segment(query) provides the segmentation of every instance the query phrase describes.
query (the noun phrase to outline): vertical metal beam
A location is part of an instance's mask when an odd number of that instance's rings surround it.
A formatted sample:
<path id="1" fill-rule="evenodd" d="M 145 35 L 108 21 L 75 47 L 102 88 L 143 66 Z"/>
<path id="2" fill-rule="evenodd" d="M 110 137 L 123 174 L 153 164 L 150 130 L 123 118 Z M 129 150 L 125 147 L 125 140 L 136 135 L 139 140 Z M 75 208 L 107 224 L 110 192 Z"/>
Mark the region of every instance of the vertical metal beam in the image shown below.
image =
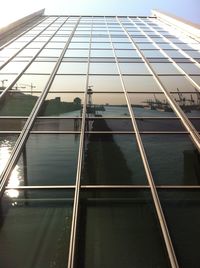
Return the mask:
<path id="1" fill-rule="evenodd" d="M 172 268 L 177 268 L 179 267 L 173 246 L 164 215 L 162 209 L 158 195 L 151 171 L 149 165 L 146 154 L 140 134 L 138 129 L 137 124 L 131 105 L 131 103 L 128 96 L 120 69 L 119 65 L 115 51 L 114 51 L 115 57 L 117 62 L 119 74 L 120 74 L 122 84 L 124 92 L 126 97 L 127 103 L 131 117 L 132 122 L 135 133 L 136 139 L 142 159 L 147 177 L 150 187 L 152 196 L 157 214 L 161 229 L 165 243 L 169 258 L 171 265 Z M 133 45 L 134 47 L 135 43 L 131 38 L 129 34 L 126 29 L 125 29 L 121 23 L 120 18 L 116 17 L 118 22 L 125 33 Z M 139 50 L 138 48 L 138 52 L 139 54 Z M 114 46 L 113 49 L 114 50 Z"/>
<path id="2" fill-rule="evenodd" d="M 92 32 L 93 26 L 93 22 L 91 26 L 90 39 L 89 49 L 88 60 L 87 73 L 85 90 L 82 117 L 80 140 L 79 148 L 78 161 L 76 179 L 76 185 L 74 198 L 74 202 L 72 220 L 71 228 L 70 243 L 69 247 L 68 268 L 73 268 L 74 266 L 76 241 L 77 227 L 78 212 L 79 206 L 80 186 L 82 162 L 83 161 L 84 145 L 85 125 L 86 118 L 87 102 L 88 85 L 89 79 L 90 58 L 91 50 Z"/>

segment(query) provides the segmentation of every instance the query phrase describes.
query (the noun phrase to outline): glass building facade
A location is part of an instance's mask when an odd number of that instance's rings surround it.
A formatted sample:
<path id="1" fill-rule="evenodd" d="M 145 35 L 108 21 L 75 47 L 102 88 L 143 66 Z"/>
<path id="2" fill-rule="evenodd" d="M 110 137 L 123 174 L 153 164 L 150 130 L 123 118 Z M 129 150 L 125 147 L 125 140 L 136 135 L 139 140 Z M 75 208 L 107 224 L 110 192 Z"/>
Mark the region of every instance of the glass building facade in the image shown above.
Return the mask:
<path id="1" fill-rule="evenodd" d="M 200 267 L 199 243 L 200 237 L 200 76 L 200 48 L 199 39 L 188 35 L 175 27 L 153 16 L 118 16 L 42 16 L 34 21 L 22 32 L 16 35 L 0 47 L 0 170 L 1 174 L 0 189 L 1 196 L 0 217 L 0 267 L 5 268 L 129 268 Z"/>

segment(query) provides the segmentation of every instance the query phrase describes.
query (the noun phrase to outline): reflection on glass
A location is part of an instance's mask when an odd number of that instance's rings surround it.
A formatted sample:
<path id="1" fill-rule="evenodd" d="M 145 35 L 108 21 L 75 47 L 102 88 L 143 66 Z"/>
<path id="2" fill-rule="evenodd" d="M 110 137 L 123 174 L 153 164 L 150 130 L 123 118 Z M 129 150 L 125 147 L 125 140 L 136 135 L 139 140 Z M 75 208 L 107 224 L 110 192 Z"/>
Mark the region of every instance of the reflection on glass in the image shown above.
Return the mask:
<path id="1" fill-rule="evenodd" d="M 1 99 L 0 100 L 0 115 L 3 116 L 28 116 L 31 112 L 38 98 L 38 95 L 36 94 L 30 93 L 32 94 L 19 92 L 15 93 L 9 92 Z"/>
<path id="2" fill-rule="evenodd" d="M 126 98 L 125 100 L 124 94 L 117 94 L 107 93 L 109 94 L 103 93 L 104 94 L 99 93 L 93 94 L 93 92 L 91 86 L 88 90 L 86 116 L 89 117 L 101 117 L 108 116 L 112 117 L 125 116 L 129 116 L 128 108 L 126 102 Z"/>
<path id="3" fill-rule="evenodd" d="M 102 58 L 107 57 L 114 57 L 113 51 L 110 49 L 105 50 L 103 49 L 100 49 L 96 50 L 91 50 L 90 58 L 91 57 L 104 57 Z"/>
<path id="4" fill-rule="evenodd" d="M 142 54 L 143 53 L 145 57 L 150 58 L 164 58 L 165 56 L 158 50 L 142 50 Z"/>
<path id="5" fill-rule="evenodd" d="M 23 127 L 26 121 L 26 119 L 18 118 L 0 118 L 0 130 L 3 131 L 18 131 L 22 130 Z"/>
<path id="6" fill-rule="evenodd" d="M 101 76 L 95 75 L 90 75 L 89 78 L 89 85 L 92 86 L 92 90 L 95 92 L 96 91 L 123 91 L 120 78 L 119 76 L 105 75 L 99 75 Z"/>
<path id="7" fill-rule="evenodd" d="M 12 61 L 8 63 L 4 68 L 0 70 L 0 73 L 15 73 L 17 74 L 21 72 L 28 63 L 28 62 L 25 61 L 23 62 Z"/>
<path id="8" fill-rule="evenodd" d="M 150 74 L 150 73 L 144 63 L 119 63 L 119 66 L 122 74 Z"/>
<path id="9" fill-rule="evenodd" d="M 116 63 L 90 63 L 90 68 L 89 73 L 92 74 L 118 74 L 117 66 Z"/>
<path id="10" fill-rule="evenodd" d="M 77 264 L 77 268 L 88 267 L 86 268 L 116 267 L 114 268 L 129 267 L 145 268 L 148 267 L 160 267 L 165 268 L 170 266 L 158 222 L 154 210 L 150 193 L 144 190 L 131 190 L 125 191 L 121 189 L 120 191 L 111 191 L 107 190 L 81 192 L 81 195 L 79 229 L 78 238 L 79 236 L 76 258 Z"/>
<path id="11" fill-rule="evenodd" d="M 200 195 L 199 190 L 172 190 L 168 191 L 164 190 L 160 190 L 159 195 L 164 212 L 174 247 L 178 260 L 180 267 L 185 268 L 189 267 L 193 267 L 198 268 L 200 260 L 199 251 L 199 244 L 200 234 L 199 230 L 200 222 L 200 215 L 199 211 L 200 201 Z"/>
<path id="12" fill-rule="evenodd" d="M 85 90 L 86 80 L 86 76 L 84 75 L 56 75 L 50 89 L 50 91 L 83 91 Z"/>
<path id="13" fill-rule="evenodd" d="M 39 116 L 68 116 L 75 117 L 79 116 L 79 118 L 82 114 L 83 100 L 83 94 L 71 93 L 66 93 L 68 94 L 62 93 L 49 93 L 46 98 L 41 107 L 39 114 Z"/>
<path id="14" fill-rule="evenodd" d="M 81 125 L 81 119 L 77 118 L 71 119 L 65 119 L 57 117 L 58 118 L 37 118 L 35 122 L 34 123 L 32 130 L 35 131 L 80 131 Z"/>
<path id="15" fill-rule="evenodd" d="M 16 90 L 25 91 L 43 91 L 44 88 L 48 80 L 49 76 L 47 75 L 32 75 L 24 74 L 17 82 L 13 87 L 12 89 Z"/>
<path id="16" fill-rule="evenodd" d="M 200 75 L 200 68 L 198 68 L 198 66 L 194 63 L 179 63 L 181 64 L 177 64 L 188 74 L 196 74 Z"/>
<path id="17" fill-rule="evenodd" d="M 198 152 L 187 135 L 185 134 L 158 134 L 150 135 L 142 135 L 142 138 L 147 155 L 148 159 L 153 175 L 156 184 L 160 185 L 164 184 L 165 185 L 200 185 L 200 172 L 199 168 L 200 164 L 200 157 Z"/>
<path id="18" fill-rule="evenodd" d="M 190 120 L 194 126 L 197 130 L 198 131 L 200 132 L 200 118 L 196 119 L 198 118 L 191 118 Z"/>
<path id="19" fill-rule="evenodd" d="M 194 86 L 183 76 L 159 76 L 160 79 L 163 84 L 169 91 L 176 92 L 194 92 L 196 91 Z"/>
<path id="20" fill-rule="evenodd" d="M 18 178 L 15 178 L 15 180 L 19 180 L 19 185 L 61 185 L 74 184 L 76 175 L 78 153 L 79 143 L 79 134 L 31 134 L 29 137 L 24 149 L 10 177 L 9 183 L 12 178 L 13 174 L 17 174 Z M 16 173 L 16 169 L 18 170 Z"/>
<path id="21" fill-rule="evenodd" d="M 40 57 L 59 57 L 62 51 L 62 49 L 58 49 L 58 48 L 56 49 L 43 49 L 42 52 L 37 56 Z"/>
<path id="22" fill-rule="evenodd" d="M 152 92 L 156 91 L 159 92 L 160 90 L 160 89 L 155 80 L 152 76 L 129 76 L 123 75 L 123 79 L 125 86 L 125 87 L 127 91 L 140 92 Z"/>
<path id="23" fill-rule="evenodd" d="M 1 174 L 9 158 L 16 141 L 18 137 L 18 135 L 10 134 L 0 134 L 0 174 Z"/>
<path id="24" fill-rule="evenodd" d="M 73 201 L 73 192 L 69 191 L 59 192 L 52 191 L 47 193 L 39 191 L 34 192 L 26 191 L 20 191 L 20 195 L 15 197 L 10 197 L 6 190 L 1 202 L 1 208 L 0 247 L 0 266 L 12 268 L 19 267 L 35 267 L 50 268 L 48 267 L 62 268 L 66 267 L 70 235 Z"/>
<path id="25" fill-rule="evenodd" d="M 2 91 L 11 84 L 11 83 L 15 78 L 17 75 L 16 76 L 12 75 L 1 75 L 0 73 L 0 91 Z"/>
<path id="26" fill-rule="evenodd" d="M 68 49 L 65 54 L 64 57 L 85 57 L 87 58 L 89 54 L 89 50 L 88 49 L 82 50 L 84 49 Z"/>
<path id="27" fill-rule="evenodd" d="M 134 184 L 147 184 L 145 173 L 139 152 L 137 146 L 135 138 L 132 134 L 109 134 L 91 134 L 86 136 L 84 150 L 85 148 L 85 156 L 83 166 L 82 179 L 82 183 L 91 184 L 117 184 L 121 185 Z"/>
<path id="28" fill-rule="evenodd" d="M 186 130 L 178 119 L 161 119 L 157 118 L 153 119 L 139 118 L 141 119 L 136 119 L 138 127 L 140 131 L 159 131 L 163 132 L 168 131 L 186 131 Z"/>
<path id="29" fill-rule="evenodd" d="M 56 63 L 54 62 L 33 62 L 28 69 L 27 69 L 25 73 L 36 73 L 34 74 L 40 73 L 45 74 L 49 74 L 53 71 L 53 67 L 54 68 Z"/>
<path id="30" fill-rule="evenodd" d="M 148 116 L 157 117 L 174 117 L 176 116 L 173 111 L 166 99 L 164 95 L 165 94 L 140 94 L 134 93 L 129 95 L 133 111 L 135 115 L 135 116 L 142 117 Z"/>
<path id="31" fill-rule="evenodd" d="M 159 74 L 181 74 L 175 66 L 171 63 L 151 63 L 151 65 L 156 73 Z"/>
<path id="32" fill-rule="evenodd" d="M 62 62 L 59 68 L 57 73 L 60 74 L 86 74 L 87 72 L 87 63 L 75 62 Z"/>
<path id="33" fill-rule="evenodd" d="M 199 117 L 200 115 L 200 94 L 196 89 L 197 93 L 181 93 L 179 90 L 177 94 L 172 94 L 173 97 L 180 107 L 185 113 L 188 117 L 195 116 Z"/>
<path id="34" fill-rule="evenodd" d="M 89 119 L 86 119 L 86 125 L 85 127 L 86 131 L 133 131 L 133 128 L 132 123 L 130 119 L 111 119 L 107 118 L 91 119 L 87 118 Z"/>

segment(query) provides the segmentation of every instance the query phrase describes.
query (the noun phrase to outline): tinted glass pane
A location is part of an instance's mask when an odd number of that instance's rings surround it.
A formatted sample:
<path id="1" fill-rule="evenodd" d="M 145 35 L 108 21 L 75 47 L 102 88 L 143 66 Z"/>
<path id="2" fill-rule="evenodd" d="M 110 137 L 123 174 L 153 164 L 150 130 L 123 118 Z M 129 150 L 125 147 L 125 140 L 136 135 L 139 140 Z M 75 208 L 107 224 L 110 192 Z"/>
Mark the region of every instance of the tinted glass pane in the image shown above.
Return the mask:
<path id="1" fill-rule="evenodd" d="M 143 63 L 119 63 L 119 66 L 122 74 L 150 74 L 145 64 Z"/>
<path id="2" fill-rule="evenodd" d="M 0 118 L 0 131 L 18 131 L 18 130 L 20 131 L 23 127 L 26 121 L 26 119 L 16 118 L 10 119 L 12 118 Z"/>
<path id="3" fill-rule="evenodd" d="M 18 135 L 10 134 L 0 134 L 0 175 L 3 170 L 9 158 L 16 141 L 18 137 Z"/>
<path id="4" fill-rule="evenodd" d="M 57 73 L 60 74 L 86 74 L 87 70 L 87 63 L 82 63 L 72 62 L 68 63 L 66 62 L 62 62 L 60 66 Z"/>
<path id="5" fill-rule="evenodd" d="M 125 76 L 124 74 L 123 78 L 123 82 L 124 80 L 125 86 L 127 91 L 140 92 L 149 92 L 160 91 L 160 89 L 153 77 L 149 76 Z"/>
<path id="6" fill-rule="evenodd" d="M 117 67 L 115 63 L 90 63 L 90 74 L 118 74 Z"/>
<path id="7" fill-rule="evenodd" d="M 54 62 L 33 62 L 30 66 L 26 71 L 26 73 L 36 73 L 34 74 L 40 73 L 45 74 L 49 74 L 53 71 L 53 67 L 54 68 L 56 63 Z"/>
<path id="8" fill-rule="evenodd" d="M 10 176 L 9 183 L 15 183 L 15 185 L 60 185 L 75 184 L 76 170 L 79 142 L 79 135 L 69 134 L 31 134 L 21 155 L 18 162 Z"/>
<path id="9" fill-rule="evenodd" d="M 122 87 L 121 82 L 119 76 L 115 76 L 109 75 L 111 76 L 99 75 L 100 76 L 94 75 L 90 75 L 89 78 L 89 84 L 92 88 L 93 91 L 122 91 Z"/>
<path id="10" fill-rule="evenodd" d="M 150 193 L 145 191 L 125 191 L 122 190 L 113 192 L 109 191 L 95 191 L 82 193 L 81 198 L 81 215 L 79 225 L 80 228 L 78 237 L 80 238 L 78 241 L 77 267 L 97 268 L 106 267 L 104 268 L 113 267 L 119 268 L 124 267 L 136 267 L 140 268 L 149 267 L 169 267 L 167 256 L 156 217 L 154 211 Z"/>
<path id="11" fill-rule="evenodd" d="M 102 118 L 100 119 L 86 119 L 86 125 L 85 127 L 87 131 L 133 131 L 133 127 L 130 119 L 107 119 Z"/>
<path id="12" fill-rule="evenodd" d="M 40 110 L 39 115 L 40 116 L 69 116 L 74 117 L 81 116 L 82 114 L 83 98 L 83 94 L 71 93 L 72 94 L 68 93 L 67 94 L 63 93 L 49 93 L 46 98 Z"/>
<path id="13" fill-rule="evenodd" d="M 137 119 L 137 121 L 138 127 L 140 131 L 177 131 L 186 131 L 186 130 L 183 126 L 179 120 L 175 119 L 176 120 L 172 119 L 147 119 L 143 118 L 141 119 Z"/>
<path id="14" fill-rule="evenodd" d="M 82 179 L 82 183 L 91 184 L 114 184 L 118 185 L 137 184 L 146 184 L 147 182 L 143 166 L 134 135 L 122 134 L 91 134 L 88 136 L 86 136 L 85 145 L 85 154 L 83 166 Z"/>
<path id="15" fill-rule="evenodd" d="M 180 73 L 176 67 L 171 63 L 151 63 L 151 65 L 156 73 L 159 74 L 180 74 Z"/>
<path id="16" fill-rule="evenodd" d="M 129 114 L 124 94 L 115 94 L 105 93 L 103 94 L 99 93 L 93 94 L 92 90 L 89 94 L 88 92 L 87 101 L 87 115 L 88 117 L 95 116 L 109 116 L 107 117 L 129 116 Z"/>
<path id="17" fill-rule="evenodd" d="M 82 75 L 56 75 L 52 84 L 50 91 L 81 91 L 85 90 L 86 82 L 86 76 Z"/>
<path id="18" fill-rule="evenodd" d="M 199 245 L 200 233 L 199 229 L 200 223 L 200 215 L 199 211 L 200 201 L 200 195 L 199 190 L 171 190 L 169 191 L 159 191 L 159 194 L 166 219 L 170 233 L 174 246 L 177 258 L 179 262 L 180 267 L 186 268 L 191 267 L 198 268 L 200 262 L 199 249 Z"/>
<path id="19" fill-rule="evenodd" d="M 200 76 L 200 68 L 196 67 L 198 66 L 193 63 L 182 63 L 178 65 L 188 74 L 199 74 Z"/>
<path id="20" fill-rule="evenodd" d="M 164 134 L 160 135 L 153 134 L 155 135 L 142 135 L 142 138 L 147 155 L 148 159 L 156 184 L 161 185 L 190 185 L 194 184 L 195 185 L 200 184 L 200 172 L 199 168 L 200 164 L 200 158 L 199 154 L 197 150 L 192 143 L 188 135 L 182 134 Z"/>
<path id="21" fill-rule="evenodd" d="M 191 118 L 190 120 L 194 126 L 199 132 L 200 130 L 200 118 L 196 119 L 192 118 L 194 119 Z"/>
<path id="22" fill-rule="evenodd" d="M 5 97 L 0 100 L 0 115 L 5 116 L 28 116 L 31 112 L 38 98 L 38 95 L 36 94 L 28 94 L 20 92 L 16 93 L 14 93 L 8 92 Z"/>
<path id="23" fill-rule="evenodd" d="M 0 73 L 17 73 L 17 74 L 21 72 L 28 63 L 29 62 L 20 62 L 12 61 L 8 63 L 4 68 L 0 70 Z"/>
<path id="24" fill-rule="evenodd" d="M 147 116 L 154 117 L 174 117 L 176 116 L 173 111 L 166 99 L 164 95 L 165 94 L 139 94 L 133 93 L 135 94 L 129 94 L 130 99 L 134 114 L 139 117 L 139 116 L 143 117 Z"/>
<path id="25" fill-rule="evenodd" d="M 183 76 L 159 76 L 160 79 L 163 84 L 169 91 L 176 92 L 193 92 L 195 91 L 195 87 Z"/>
<path id="26" fill-rule="evenodd" d="M 35 131 L 80 131 L 81 125 L 81 120 L 77 118 L 73 119 L 52 118 L 38 118 L 34 123 L 32 130 Z"/>
<path id="27" fill-rule="evenodd" d="M 12 268 L 19 267 L 27 267 L 50 268 L 48 267 L 62 268 L 66 267 L 70 234 L 72 210 L 73 205 L 71 192 L 65 192 L 62 196 L 59 192 L 52 194 L 50 193 L 44 197 L 43 193 L 36 192 L 38 197 L 33 198 L 30 192 L 19 192 L 12 190 L 6 192 L 3 197 L 1 203 L 1 217 L 0 240 L 0 266 Z"/>

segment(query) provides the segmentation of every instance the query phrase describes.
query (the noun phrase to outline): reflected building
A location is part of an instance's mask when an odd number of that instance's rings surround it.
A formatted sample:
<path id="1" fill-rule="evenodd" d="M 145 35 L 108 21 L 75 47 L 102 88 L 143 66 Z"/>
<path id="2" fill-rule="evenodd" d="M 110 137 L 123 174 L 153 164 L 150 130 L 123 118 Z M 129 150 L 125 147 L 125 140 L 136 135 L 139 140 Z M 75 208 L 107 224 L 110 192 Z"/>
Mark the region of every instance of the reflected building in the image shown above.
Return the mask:
<path id="1" fill-rule="evenodd" d="M 27 268 L 31 267 L 44 268 L 77 268 L 166 267 L 177 268 L 199 267 L 200 183 L 200 34 L 199 27 L 163 13 L 154 10 L 151 16 L 49 16 L 40 11 L 20 20 L 0 31 L 0 183 L 0 268 Z"/>

